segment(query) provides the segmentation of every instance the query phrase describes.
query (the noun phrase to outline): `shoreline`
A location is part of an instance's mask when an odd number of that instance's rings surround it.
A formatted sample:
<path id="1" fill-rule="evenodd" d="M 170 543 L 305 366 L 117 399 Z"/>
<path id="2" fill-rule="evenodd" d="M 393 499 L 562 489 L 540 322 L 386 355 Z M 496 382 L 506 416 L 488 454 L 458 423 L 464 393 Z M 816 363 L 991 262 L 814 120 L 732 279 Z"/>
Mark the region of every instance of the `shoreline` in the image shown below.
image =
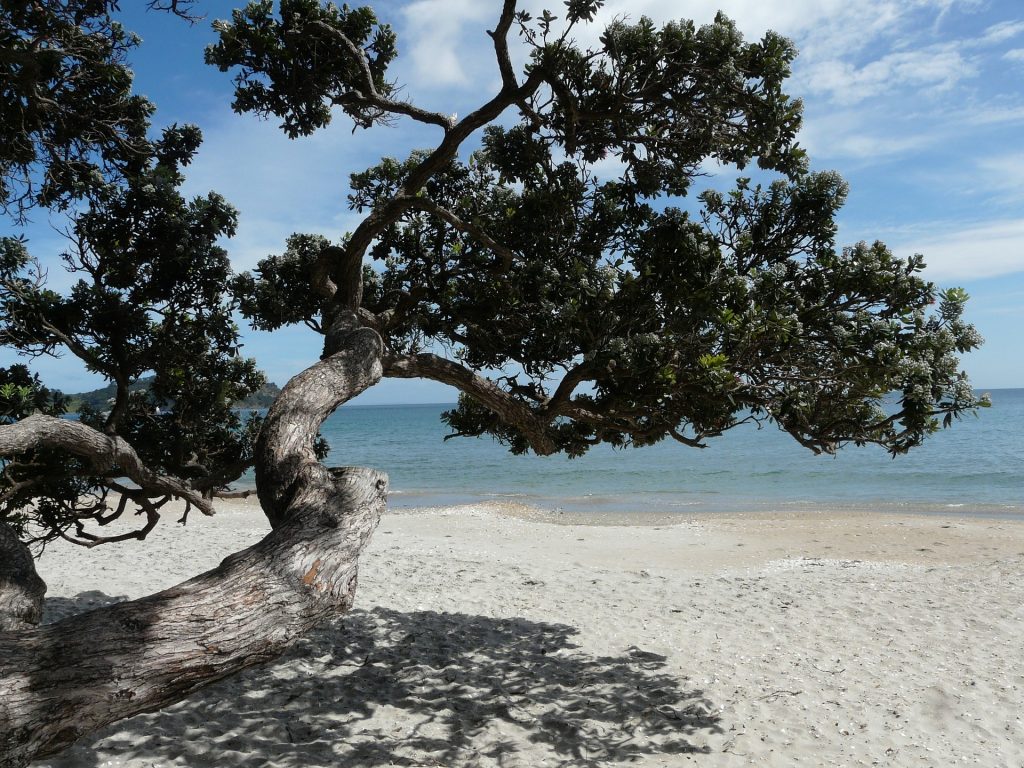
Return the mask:
<path id="1" fill-rule="evenodd" d="M 615 525 L 667 524 L 671 520 L 698 517 L 765 515 L 771 516 L 836 514 L 841 515 L 876 514 L 894 516 L 951 517 L 986 520 L 1024 521 L 1024 503 L 910 500 L 890 501 L 869 498 L 852 501 L 793 499 L 756 500 L 752 497 L 724 497 L 720 499 L 696 501 L 675 493 L 653 493 L 641 496 L 627 495 L 616 497 L 602 495 L 561 497 L 539 494 L 507 493 L 484 494 L 397 490 L 389 492 L 388 511 L 400 514 L 422 510 L 473 507 L 487 507 L 499 512 L 558 522 L 564 520 L 583 525 L 606 523 L 589 521 L 613 520 Z M 255 493 L 255 487 L 247 485 L 234 490 Z"/>
<path id="2" fill-rule="evenodd" d="M 830 505 L 807 502 L 795 502 L 776 505 L 766 504 L 760 508 L 724 506 L 721 510 L 706 509 L 696 505 L 665 510 L 606 509 L 585 511 L 573 508 L 534 504 L 515 498 L 490 498 L 459 503 L 396 505 L 389 499 L 388 514 L 419 514 L 448 510 L 480 510 L 499 515 L 558 525 L 642 527 L 732 518 L 755 519 L 801 519 L 816 520 L 832 518 L 850 519 L 859 517 L 968 520 L 973 521 L 1000 521 L 1024 523 L 1024 506 L 968 504 L 935 505 L 922 503 L 893 503 L 887 506 L 857 503 Z M 582 507 L 585 500 L 577 503 Z"/>
<path id="3" fill-rule="evenodd" d="M 1024 764 L 1024 676 L 1018 668 L 1019 638 L 1024 635 L 1024 522 L 946 516 L 799 514 L 690 515 L 669 525 L 576 525 L 521 518 L 478 506 L 388 511 L 363 557 L 355 610 L 303 639 L 282 658 L 208 687 L 175 706 L 116 724 L 35 768 L 207 766 L 421 766 L 523 768 L 548 765 L 639 766 L 941 765 Z M 254 498 L 218 504 L 218 516 L 159 526 L 150 540 L 89 550 L 53 545 L 39 567 L 48 584 L 47 619 L 157 591 L 218 563 L 226 554 L 254 543 L 268 528 Z"/>

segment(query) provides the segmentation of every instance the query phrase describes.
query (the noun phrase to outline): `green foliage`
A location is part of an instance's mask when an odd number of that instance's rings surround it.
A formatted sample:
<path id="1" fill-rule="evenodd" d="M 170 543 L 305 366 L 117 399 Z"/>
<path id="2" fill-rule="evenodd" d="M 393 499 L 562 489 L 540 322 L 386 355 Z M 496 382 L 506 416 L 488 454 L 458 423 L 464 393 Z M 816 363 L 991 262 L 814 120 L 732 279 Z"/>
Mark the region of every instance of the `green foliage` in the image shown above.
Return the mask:
<path id="1" fill-rule="evenodd" d="M 719 13 L 714 23 L 699 28 L 689 21 L 668 23 L 660 28 L 644 16 L 635 25 L 619 19 L 608 25 L 596 50 L 581 49 L 564 39 L 537 38 L 528 71 L 542 71 L 551 90 L 530 100 L 529 126 L 549 143 L 561 144 L 569 154 L 591 164 L 613 154 L 625 163 L 623 179 L 640 196 L 685 195 L 702 160 L 713 159 L 743 168 L 755 158 L 759 168 L 775 170 L 792 176 L 806 170 L 806 154 L 793 142 L 801 122 L 801 102 L 790 99 L 781 89 L 796 51 L 789 41 L 770 32 L 758 43 L 746 43 L 732 22 Z M 590 9 L 570 8 L 570 20 L 590 15 Z"/>
<path id="2" fill-rule="evenodd" d="M 234 278 L 232 285 L 233 292 L 240 297 L 242 314 L 251 319 L 255 329 L 274 330 L 285 325 L 305 322 L 315 329 L 320 329 L 319 315 L 322 309 L 322 299 L 309 290 L 308 281 L 314 265 L 320 255 L 331 243 L 322 236 L 295 234 L 288 238 L 285 252 L 279 256 L 273 255 L 260 261 L 254 274 L 244 273 Z"/>
<path id="3" fill-rule="evenodd" d="M 298 233 L 250 274 L 233 276 L 220 240 L 233 234 L 237 213 L 214 192 L 188 201 L 177 191 L 201 137 L 191 126 L 172 126 L 156 138 L 147 134 L 151 105 L 132 94 L 123 56 L 137 42 L 108 17 L 114 2 L 0 4 L 2 100 L 0 158 L 3 202 L 57 206 L 84 197 L 90 207 L 75 217 L 66 266 L 80 278 L 66 295 L 49 290 L 23 239 L 0 238 L 0 341 L 32 356 L 69 350 L 114 385 L 110 413 L 83 406 L 82 421 L 130 440 L 152 469 L 181 476 L 205 492 L 222 486 L 250 463 L 258 420 L 243 424 L 230 406 L 264 383 L 252 362 L 241 358 L 233 311 L 267 331 L 300 321 L 327 336 L 330 355 L 357 321 L 378 330 L 385 344 L 384 374 L 433 376 L 464 388 L 458 407 L 444 416 L 455 434 L 495 436 L 516 451 L 583 453 L 595 443 L 643 446 L 669 437 L 694 446 L 748 419 L 775 423 L 811 450 L 829 452 L 846 443 L 875 443 L 900 454 L 977 404 L 957 359 L 982 341 L 962 316 L 967 296 L 960 288 L 939 292 L 921 277 L 922 257 L 899 260 L 881 243 L 837 247 L 835 218 L 848 190 L 837 173 L 813 172 L 797 141 L 802 105 L 783 91 L 796 50 L 773 32 L 748 43 L 724 15 L 709 24 L 613 21 L 592 48 L 574 42 L 573 29 L 596 18 L 601 0 L 566 0 L 563 23 L 548 10 L 535 19 L 507 4 L 493 32 L 502 82 L 499 93 L 461 121 L 393 99 L 398 90 L 385 76 L 397 53 L 395 34 L 370 10 L 311 0 L 257 0 L 215 25 L 220 40 L 207 50 L 207 62 L 234 74 L 236 111 L 276 116 L 293 139 L 327 126 L 336 106 L 365 128 L 405 116 L 443 129 L 439 146 L 382 162 L 351 177 L 350 207 L 366 218 L 340 242 Z M 32 493 L 54 500 L 39 519 L 57 536 L 79 518 L 101 516 L 106 489 L 116 486 L 116 468 L 102 476 L 71 461 L 40 476 L 20 456 L 21 470 L 5 469 L 6 483 L 31 489 L 0 497 L 0 514 L 23 516 Z M 0 385 L 0 401 L 10 414 L 57 406 L 36 381 L 11 373 Z M 711 161 L 745 172 L 730 190 L 690 195 L 703 164 Z M 517 76 L 504 49 L 511 29 L 528 48 L 525 68 Z M 895 413 L 882 410 L 884 396 L 895 391 L 901 396 Z M 477 152 L 459 155 L 471 135 L 482 137 Z"/>
<path id="4" fill-rule="evenodd" d="M 389 96 L 394 88 L 385 79 L 386 69 L 396 54 L 396 36 L 388 25 L 379 25 L 372 10 L 365 7 L 353 9 L 315 0 L 281 0 L 278 17 L 274 16 L 272 0 L 257 0 L 233 12 L 231 21 L 216 21 L 214 27 L 220 34 L 220 40 L 206 50 L 207 62 L 225 71 L 237 66 L 235 99 L 232 106 L 238 112 L 254 112 L 263 116 L 276 115 L 283 117 L 282 129 L 292 138 L 309 134 L 331 122 L 331 107 L 340 106 L 359 127 L 368 128 L 384 116 L 379 110 L 365 104 L 362 95 L 366 88 L 363 65 L 367 67 L 373 86 L 382 96 Z M 339 33 L 356 46 L 357 52 L 349 49 L 339 38 Z"/>
<path id="5" fill-rule="evenodd" d="M 575 23 L 581 21 L 592 21 L 598 10 L 604 5 L 603 0 L 565 0 L 564 4 L 566 7 L 566 18 L 571 23 Z"/>
<path id="6" fill-rule="evenodd" d="M 20 537 L 48 539 L 73 522 L 67 511 L 89 492 L 93 481 L 80 475 L 89 471 L 77 459 L 52 450 L 40 449 L 15 457 L 0 457 L 0 520 L 11 526 Z M 37 413 L 60 417 L 66 411 L 67 399 L 58 391 L 48 389 L 25 365 L 16 364 L 6 368 L 0 368 L 0 425 L 14 422 Z"/>
<path id="7" fill-rule="evenodd" d="M 0 1 L 0 203 L 20 223 L 33 205 L 72 210 L 65 267 L 78 278 L 65 295 L 51 290 L 23 237 L 0 237 L 0 342 L 29 356 L 70 352 L 111 383 L 111 406 L 81 409 L 81 421 L 130 442 L 152 471 L 176 475 L 205 493 L 221 488 L 249 467 L 259 419 L 243 420 L 231 407 L 261 387 L 264 381 L 252 361 L 240 357 L 229 261 L 218 241 L 233 235 L 238 215 L 216 192 L 188 200 L 179 193 L 184 170 L 201 144 L 201 134 L 195 126 L 172 126 L 156 136 L 149 134 L 153 104 L 131 92 L 132 75 L 125 58 L 139 40 L 111 17 L 118 4 L 110 0 L 43 1 L 30 3 Z M 73 530 L 81 537 L 83 521 L 108 522 L 106 499 L 111 488 L 119 491 L 153 519 L 162 500 L 120 485 L 118 467 L 93 468 L 88 462 L 41 449 L 5 458 L 0 494 L 0 515 L 24 535 L 45 541 Z M 12 421 L 35 413 L 63 414 L 66 400 L 42 386 L 24 367 L 15 366 L 0 381 L 0 419 Z M 150 1 L 147 5 L 188 19 L 191 2 Z"/>
<path id="8" fill-rule="evenodd" d="M 35 413 L 56 416 L 62 415 L 67 409 L 67 397 L 58 391 L 49 389 L 42 385 L 38 375 L 32 374 L 25 365 L 16 364 L 5 368 L 0 368 L 0 423 L 12 423 Z"/>
<path id="9" fill-rule="evenodd" d="M 32 3 L 4 0 L 0 4 L 0 125 L 0 207 L 12 207 L 19 216 L 32 205 L 65 207 L 71 200 L 89 195 L 111 179 L 138 166 L 150 151 L 147 133 L 154 106 L 143 97 L 131 93 L 132 75 L 125 56 L 139 41 L 111 18 L 108 12 L 117 5 L 109 0 L 40 0 Z"/>
<path id="10" fill-rule="evenodd" d="M 31 356 L 68 350 L 113 384 L 113 402 L 108 409 L 81 408 L 81 422 L 128 440 L 151 470 L 180 477 L 206 492 L 222 488 L 250 465 L 259 418 L 243 421 L 232 405 L 260 388 L 264 382 L 253 361 L 240 357 L 238 331 L 232 315 L 237 305 L 227 292 L 232 275 L 227 254 L 217 241 L 234 233 L 236 211 L 215 193 L 187 200 L 179 192 L 183 170 L 202 140 L 197 128 L 172 126 L 153 142 L 149 159 L 120 180 L 95 191 L 90 207 L 73 218 L 69 251 L 63 255 L 66 267 L 79 277 L 65 296 L 48 289 L 24 242 L 10 237 L 0 241 L 0 341 Z M 38 499 L 36 521 L 42 524 L 41 540 L 56 536 L 90 518 L 102 519 L 108 489 L 121 489 L 116 466 L 98 474 L 80 461 L 53 462 L 44 476 L 30 476 L 39 459 L 20 456 L 10 466 L 25 475 L 16 494 L 0 499 L 0 516 L 24 515 L 31 499 Z M 148 387 L 136 386 L 149 373 Z"/>
<path id="11" fill-rule="evenodd" d="M 710 25 L 614 21 L 594 48 L 579 47 L 570 34 L 573 25 L 592 19 L 602 3 L 569 1 L 562 32 L 553 13 L 514 15 L 522 38 L 533 49 L 521 81 L 533 89 L 510 100 L 521 114 L 518 124 L 485 127 L 481 148 L 464 162 L 439 150 L 415 152 L 352 175 L 350 205 L 358 213 L 384 219 L 369 250 L 376 268 L 363 274 L 363 306 L 379 318 L 386 345 L 396 355 L 443 349 L 473 372 L 499 371 L 502 390 L 519 408 L 500 407 L 466 394 L 446 419 L 456 434 L 491 434 L 518 452 L 533 448 L 579 454 L 596 442 L 642 446 L 669 437 L 694 445 L 747 419 L 774 422 L 812 450 L 830 452 L 845 443 L 877 443 L 898 454 L 916 445 L 944 419 L 948 422 L 976 404 L 956 357 L 981 343 L 976 331 L 961 320 L 964 295 L 945 291 L 937 316 L 927 314 L 936 290 L 920 276 L 921 258 L 900 261 L 881 243 L 837 249 L 835 219 L 848 188 L 835 172 L 812 172 L 796 140 L 802 105 L 782 91 L 796 50 L 789 41 L 772 33 L 748 43 L 722 14 Z M 301 320 L 315 326 L 325 312 L 320 300 L 302 300 L 296 288 L 325 257 L 326 242 L 307 235 L 238 283 L 247 315 L 262 328 Z M 765 184 L 741 176 L 732 190 L 687 197 L 702 164 L 710 160 L 743 169 L 756 164 Z M 287 121 L 301 119 L 303 112 L 283 101 L 262 105 Z M 882 397 L 891 390 L 902 394 L 897 414 L 882 413 Z M 610 162 L 620 172 L 601 180 L 594 169 Z M 576 383 L 566 392 L 557 386 L 564 377 Z"/>

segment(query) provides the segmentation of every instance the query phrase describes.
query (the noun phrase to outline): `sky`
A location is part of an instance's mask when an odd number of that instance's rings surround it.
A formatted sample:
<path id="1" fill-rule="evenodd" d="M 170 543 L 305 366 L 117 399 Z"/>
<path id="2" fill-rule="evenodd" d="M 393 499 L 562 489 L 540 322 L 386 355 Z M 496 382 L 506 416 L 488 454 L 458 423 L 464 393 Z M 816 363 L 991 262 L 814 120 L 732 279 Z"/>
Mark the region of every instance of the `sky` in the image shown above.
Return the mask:
<path id="1" fill-rule="evenodd" d="M 978 388 L 1024 387 L 1024 3 L 1006 0 L 609 0 L 593 26 L 576 34 L 579 40 L 595 39 L 611 18 L 709 21 L 722 9 L 751 40 L 771 29 L 792 39 L 800 51 L 787 91 L 805 101 L 805 119 L 799 142 L 808 150 L 814 170 L 837 170 L 851 183 L 848 201 L 839 218 L 839 245 L 883 239 L 900 257 L 922 252 L 928 265 L 925 275 L 942 287 L 963 286 L 971 296 L 966 315 L 987 341 L 962 362 Z M 269 253 L 279 253 L 291 232 L 318 232 L 335 239 L 354 228 L 357 218 L 345 207 L 348 175 L 377 163 L 382 156 L 405 157 L 411 149 L 436 145 L 441 131 L 405 120 L 392 127 L 354 133 L 345 117 L 311 137 L 290 142 L 273 123 L 230 112 L 231 77 L 203 64 L 203 47 L 215 38 L 209 23 L 228 16 L 238 2 L 197 0 L 196 9 L 207 18 L 192 26 L 163 14 L 142 12 L 142 3 L 122 3 L 124 25 L 140 34 L 144 43 L 132 56 L 137 89 L 157 104 L 156 124 L 196 123 L 206 139 L 188 173 L 187 194 L 221 193 L 241 211 L 239 233 L 226 244 L 236 271 L 248 270 Z M 403 95 L 419 106 L 465 115 L 498 89 L 498 75 L 487 30 L 494 27 L 501 0 L 385 0 L 372 6 L 398 33 L 399 57 L 388 73 L 404 86 Z M 302 326 L 265 334 L 244 328 L 245 353 L 256 358 L 270 380 L 280 384 L 319 358 L 320 337 Z M 358 403 L 451 402 L 454 390 L 432 382 L 389 379 L 360 396 Z M 28 232 L 31 252 L 50 265 L 50 285 L 58 290 L 70 284 L 58 266 L 60 220 L 37 214 Z M 105 384 L 69 357 L 31 361 L 47 384 L 73 393 Z M 728 189 L 737 174 L 729 169 L 712 169 L 708 185 Z M 558 0 L 523 0 L 521 6 L 535 13 L 546 6 L 558 15 L 563 8 Z M 0 366 L 15 361 L 10 352 L 0 349 Z"/>

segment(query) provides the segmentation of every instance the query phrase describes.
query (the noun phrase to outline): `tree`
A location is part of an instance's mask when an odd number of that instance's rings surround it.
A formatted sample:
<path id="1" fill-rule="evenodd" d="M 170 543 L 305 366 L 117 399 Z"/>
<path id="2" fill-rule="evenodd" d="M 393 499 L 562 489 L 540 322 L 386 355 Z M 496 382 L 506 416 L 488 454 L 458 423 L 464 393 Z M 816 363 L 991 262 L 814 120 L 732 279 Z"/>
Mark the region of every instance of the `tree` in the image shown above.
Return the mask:
<path id="1" fill-rule="evenodd" d="M 148 513 L 173 496 L 209 512 L 211 500 L 244 467 L 254 465 L 260 503 L 274 530 L 265 540 L 169 591 L 38 628 L 0 635 L 0 765 L 22 765 L 114 720 L 173 702 L 209 682 L 274 656 L 319 620 L 348 610 L 355 590 L 358 556 L 383 511 L 387 477 L 373 470 L 326 468 L 317 428 L 338 406 L 386 376 L 431 378 L 458 387 L 461 401 L 445 418 L 457 435 L 492 435 L 517 452 L 583 454 L 591 445 L 644 446 L 667 438 L 695 447 L 745 421 L 772 422 L 814 452 L 833 452 L 846 443 L 876 443 L 899 455 L 976 404 L 956 357 L 981 343 L 961 317 L 966 295 L 955 288 L 940 294 L 920 276 L 922 259 L 898 260 L 882 243 L 836 248 L 834 219 L 847 190 L 837 174 L 812 172 L 796 140 L 802 106 L 782 91 L 795 50 L 777 34 L 749 44 L 723 15 L 710 25 L 613 22 L 591 48 L 574 42 L 574 30 L 594 20 L 599 0 L 567 0 L 561 21 L 546 12 L 536 19 L 503 0 L 491 36 L 502 85 L 492 98 L 460 120 L 404 101 L 386 73 L 397 52 L 394 32 L 367 8 L 342 8 L 312 0 L 251 3 L 215 25 L 221 39 L 207 51 L 208 62 L 234 74 L 236 111 L 275 117 L 293 139 L 324 129 L 339 111 L 365 130 L 408 118 L 438 129 L 437 145 L 352 175 L 350 205 L 365 218 L 341 243 L 299 233 L 252 273 L 232 276 L 215 238 L 232 230 L 234 212 L 216 195 L 184 202 L 176 188 L 199 139 L 195 129 L 172 127 L 116 168 L 101 135 L 88 146 L 102 177 L 85 190 L 65 190 L 90 204 L 74 221 L 69 264 L 85 276 L 66 298 L 45 289 L 21 240 L 4 240 L 0 276 L 4 341 L 30 354 L 69 350 L 119 386 L 112 412 L 76 423 L 37 413 L 0 426 L 0 455 L 6 456 L 3 519 L 28 498 L 54 499 L 60 512 L 35 518 L 48 530 L 92 545 L 84 521 L 104 522 L 110 489 Z M 236 305 L 258 329 L 302 322 L 324 336 L 323 356 L 285 385 L 262 424 L 238 425 L 224 404 L 260 383 L 253 364 L 241 358 L 229 313 Z M 688 194 L 708 158 L 766 177 L 765 185 L 743 177 L 729 193 Z M 91 502 L 51 490 L 51 478 L 32 475 L 36 454 L 74 455 L 61 482 L 82 481 L 93 493 Z M 110 2 L 82 3 L 80 29 L 96 24 L 111 37 Z M 149 370 L 157 376 L 151 400 L 134 400 L 128 386 Z M 530 52 L 525 70 L 517 74 L 509 50 L 513 33 Z M 610 159 L 620 165 L 614 178 L 598 178 L 593 166 Z M 29 39 L 16 14 L 5 13 L 16 40 Z M 896 412 L 882 411 L 882 397 L 899 392 Z M 153 403 L 171 401 L 171 416 L 155 417 Z M 48 399 L 31 386 L 18 396 Z M 26 585 L 25 567 L 7 581 Z M 14 170 L 39 167 L 34 157 Z"/>
<path id="2" fill-rule="evenodd" d="M 39 0 L 29 3 L 6 0 L 0 6 L 0 76 L 5 88 L 0 103 L 0 207 L 22 220 L 27 209 L 37 204 L 65 208 L 74 200 L 88 196 L 107 178 L 129 171 L 150 149 L 146 131 L 154 107 L 147 99 L 131 93 L 132 75 L 125 56 L 139 41 L 112 18 L 107 10 L 116 9 L 116 0 Z M 149 0 L 146 5 L 188 18 L 192 0 Z"/>

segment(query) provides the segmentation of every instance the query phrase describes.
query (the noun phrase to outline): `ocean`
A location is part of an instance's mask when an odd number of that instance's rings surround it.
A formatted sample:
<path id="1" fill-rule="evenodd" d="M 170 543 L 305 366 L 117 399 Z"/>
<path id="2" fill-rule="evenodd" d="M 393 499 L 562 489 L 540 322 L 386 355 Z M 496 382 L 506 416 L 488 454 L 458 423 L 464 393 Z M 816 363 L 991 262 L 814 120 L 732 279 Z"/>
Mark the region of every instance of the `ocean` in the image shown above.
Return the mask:
<path id="1" fill-rule="evenodd" d="M 673 514 L 834 510 L 951 513 L 989 517 L 1024 517 L 1024 389 L 990 390 L 992 405 L 932 436 L 919 448 L 894 459 L 879 446 L 847 447 L 834 456 L 815 456 L 775 427 L 741 426 L 712 441 L 703 451 L 669 441 L 650 447 L 623 450 L 599 445 L 582 458 L 515 456 L 490 438 L 443 438 L 448 430 L 438 417 L 451 405 L 344 406 L 324 423 L 322 432 L 333 449 L 326 462 L 331 465 L 364 465 L 389 473 L 393 507 L 432 506 L 489 502 L 521 505 L 546 513 L 570 513 L 574 515 Z"/>

